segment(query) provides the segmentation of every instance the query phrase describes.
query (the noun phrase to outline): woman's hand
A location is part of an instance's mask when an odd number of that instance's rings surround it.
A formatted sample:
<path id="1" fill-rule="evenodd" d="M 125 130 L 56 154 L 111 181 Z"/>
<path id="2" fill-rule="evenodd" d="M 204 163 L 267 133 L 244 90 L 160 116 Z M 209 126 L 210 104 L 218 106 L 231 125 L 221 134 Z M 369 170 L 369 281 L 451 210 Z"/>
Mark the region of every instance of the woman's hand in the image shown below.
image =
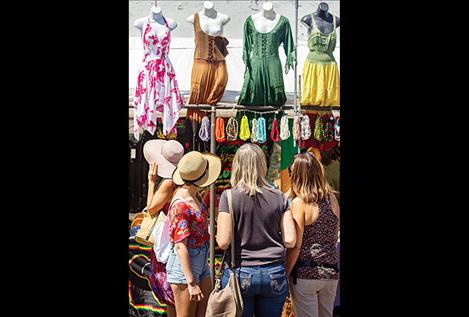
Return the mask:
<path id="1" fill-rule="evenodd" d="M 150 164 L 148 175 L 148 181 L 154 183 L 156 182 L 157 177 L 157 173 L 158 167 L 156 162 L 154 162 Z"/>
<path id="2" fill-rule="evenodd" d="M 195 284 L 188 284 L 188 289 L 190 296 L 190 300 L 193 301 L 199 301 L 203 299 L 204 297 L 199 285 Z"/>

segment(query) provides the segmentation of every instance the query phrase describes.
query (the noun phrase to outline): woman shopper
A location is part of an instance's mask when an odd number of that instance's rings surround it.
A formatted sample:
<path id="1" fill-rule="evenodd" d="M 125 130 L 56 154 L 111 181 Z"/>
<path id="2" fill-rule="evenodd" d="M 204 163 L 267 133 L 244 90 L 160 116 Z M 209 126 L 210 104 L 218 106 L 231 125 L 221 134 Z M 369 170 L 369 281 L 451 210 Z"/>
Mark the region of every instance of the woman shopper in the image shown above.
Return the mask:
<path id="1" fill-rule="evenodd" d="M 173 181 L 178 186 L 172 200 L 169 215 L 171 225 L 169 230 L 170 238 L 173 246 L 166 264 L 167 280 L 171 285 L 175 298 L 177 317 L 204 317 L 209 295 L 212 289 L 208 264 L 209 246 L 208 217 L 208 211 L 198 193 L 202 188 L 210 185 L 215 182 L 221 171 L 221 159 L 215 155 L 193 151 L 183 156 L 173 174 Z"/>
<path id="2" fill-rule="evenodd" d="M 172 179 L 172 175 L 179 161 L 184 156 L 184 149 L 181 143 L 174 140 L 151 140 L 144 144 L 144 155 L 150 165 L 148 175 L 147 211 L 153 216 L 157 217 L 161 210 L 167 215 L 168 214 L 169 204 L 173 196 L 176 186 Z M 171 288 L 169 284 L 166 280 L 167 276 L 165 264 L 158 262 L 152 247 L 150 262 L 150 284 L 154 294 L 160 302 L 166 304 L 167 312 L 168 317 L 176 317 L 174 296 Z M 157 175 L 162 179 L 157 186 Z"/>
<path id="3" fill-rule="evenodd" d="M 291 181 L 291 208 L 296 227 L 296 243 L 295 247 L 287 251 L 287 272 L 291 277 L 291 290 L 293 306 L 295 317 L 332 317 L 334 303 L 338 281 L 338 268 L 336 248 L 338 238 L 340 211 L 340 207 L 334 194 L 327 182 L 324 175 L 324 168 L 318 159 L 310 153 L 296 155 L 292 166 Z"/>
<path id="4" fill-rule="evenodd" d="M 231 180 L 232 206 L 235 222 L 235 231 L 232 232 L 232 222 L 228 204 L 226 192 L 223 192 L 220 198 L 216 240 L 220 248 L 227 250 L 230 246 L 232 233 L 235 237 L 236 269 L 240 279 L 240 283 L 244 305 L 243 317 L 280 317 L 285 299 L 288 293 L 288 282 L 285 267 L 286 248 L 295 246 L 295 231 L 294 224 L 287 200 L 281 192 L 271 186 L 265 178 L 267 171 L 267 167 L 265 155 L 259 146 L 248 143 L 241 146 L 236 153 L 233 160 Z M 229 270 L 224 270 L 222 277 L 222 286 L 225 287 L 229 278 Z M 226 258 L 225 267 L 232 261 Z"/>

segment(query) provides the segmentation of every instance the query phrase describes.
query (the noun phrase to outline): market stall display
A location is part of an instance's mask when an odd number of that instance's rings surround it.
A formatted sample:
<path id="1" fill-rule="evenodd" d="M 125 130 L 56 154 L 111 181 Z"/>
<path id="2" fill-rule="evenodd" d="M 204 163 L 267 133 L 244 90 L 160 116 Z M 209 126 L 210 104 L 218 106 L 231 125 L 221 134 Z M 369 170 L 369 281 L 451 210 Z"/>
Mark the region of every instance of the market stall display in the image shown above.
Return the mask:
<path id="1" fill-rule="evenodd" d="M 145 71 L 166 68 L 163 76 L 169 76 L 170 81 L 158 80 L 159 73 L 139 76 L 139 80 L 133 101 L 134 115 L 133 137 L 130 141 L 132 180 L 130 191 L 133 212 L 140 212 L 144 205 L 146 190 L 146 172 L 148 168 L 142 160 L 142 140 L 159 139 L 176 139 L 183 144 L 185 152 L 195 150 L 214 153 L 221 157 L 222 171 L 212 188 L 206 191 L 205 201 L 210 207 L 210 223 L 214 225 L 219 195 L 230 187 L 231 165 L 234 153 L 245 142 L 257 143 L 265 151 L 268 161 L 268 179 L 273 185 L 285 191 L 289 188 L 288 168 L 291 164 L 294 154 L 304 151 L 318 152 L 339 147 L 340 140 L 339 81 L 337 64 L 332 53 L 336 44 L 336 29 L 339 25 L 338 19 L 330 12 L 332 31 L 326 33 L 316 15 L 309 15 L 311 32 L 308 41 L 310 53 L 304 63 L 301 91 L 295 88 L 293 108 L 287 101 L 282 73 L 290 68 L 295 69 L 295 80 L 297 59 L 296 44 L 298 19 L 296 18 L 294 37 L 288 18 L 272 10 L 265 10 L 247 18 L 244 25 L 243 60 L 246 66 L 244 80 L 236 104 L 220 105 L 228 79 L 226 61 L 228 40 L 223 35 L 223 27 L 231 18 L 219 12 L 216 19 L 212 14 L 214 9 L 204 6 L 204 10 L 191 15 L 188 19 L 194 26 L 195 51 L 192 70 L 191 89 L 185 105 L 177 87 L 176 75 L 167 63 L 142 66 Z M 129 247 L 135 260 L 128 264 L 135 269 L 141 261 L 140 275 L 134 275 L 129 283 L 130 308 L 136 311 L 140 309 L 158 314 L 164 314 L 165 308 L 163 303 L 145 293 L 152 277 L 145 274 L 146 249 L 132 241 Z M 145 58 L 160 58 L 170 63 L 167 55 L 169 51 L 170 32 L 176 23 L 153 11 L 142 28 L 143 41 L 145 46 Z M 209 260 L 217 275 L 222 255 L 221 250 L 215 250 Z M 150 108 L 145 103 L 157 104 L 160 97 L 167 102 L 167 106 Z M 287 57 L 283 68 L 278 51 L 281 44 Z M 156 79 L 146 84 L 141 79 L 146 77 Z M 150 302 L 149 307 L 139 307 L 146 299 Z M 167 84 L 170 90 L 157 90 Z M 143 136 L 138 134 L 138 130 L 144 128 Z M 230 113 L 225 113 L 220 109 L 231 109 Z M 328 55 L 326 62 L 320 57 Z M 297 100 L 301 100 L 302 110 Z M 294 7 L 298 12 L 298 3 Z M 340 305 L 340 296 L 336 300 Z"/>

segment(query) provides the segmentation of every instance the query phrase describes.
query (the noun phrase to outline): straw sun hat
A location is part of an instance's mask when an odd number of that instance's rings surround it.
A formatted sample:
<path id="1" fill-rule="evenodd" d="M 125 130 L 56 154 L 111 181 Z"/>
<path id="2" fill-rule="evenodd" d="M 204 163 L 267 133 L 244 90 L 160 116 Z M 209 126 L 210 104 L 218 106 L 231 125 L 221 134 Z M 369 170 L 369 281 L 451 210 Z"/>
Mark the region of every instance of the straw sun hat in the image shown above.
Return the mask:
<path id="1" fill-rule="evenodd" d="M 158 167 L 157 173 L 159 177 L 166 178 L 171 178 L 173 173 L 176 168 L 178 163 L 184 154 L 184 148 L 182 144 L 177 141 L 173 140 L 169 140 L 169 141 L 157 139 L 153 139 L 145 143 L 143 149 L 143 153 L 146 160 L 149 164 L 155 162 L 157 163 Z"/>
<path id="2" fill-rule="evenodd" d="M 205 187 L 210 185 L 216 181 L 221 171 L 221 161 L 219 157 L 210 153 L 202 153 L 195 151 L 191 151 L 184 155 L 179 162 L 177 167 L 173 174 L 173 180 L 176 185 L 191 184 L 201 187 Z"/>

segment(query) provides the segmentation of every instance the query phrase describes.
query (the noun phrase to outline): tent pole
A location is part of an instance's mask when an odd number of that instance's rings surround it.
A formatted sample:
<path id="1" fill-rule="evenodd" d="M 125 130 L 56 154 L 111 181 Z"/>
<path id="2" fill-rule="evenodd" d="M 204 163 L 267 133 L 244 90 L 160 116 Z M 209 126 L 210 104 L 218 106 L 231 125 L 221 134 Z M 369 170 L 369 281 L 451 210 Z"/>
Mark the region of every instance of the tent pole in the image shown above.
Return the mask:
<path id="1" fill-rule="evenodd" d="M 295 55 L 294 76 L 294 111 L 295 115 L 299 116 L 300 112 L 300 108 L 301 106 L 298 102 L 298 76 L 297 72 L 298 40 L 298 14 L 299 4 L 298 0 L 295 0 L 295 53 L 296 57 Z M 302 141 L 298 140 L 296 144 L 297 148 L 297 153 L 301 152 L 300 146 Z"/>
<path id="2" fill-rule="evenodd" d="M 215 277 L 215 262 L 214 264 L 215 256 L 215 196 L 215 182 L 210 187 L 210 238 L 210 273 L 212 284 L 214 287 Z M 211 106 L 211 123 L 210 152 L 216 155 L 215 123 L 216 119 L 216 110 L 215 106 Z"/>

